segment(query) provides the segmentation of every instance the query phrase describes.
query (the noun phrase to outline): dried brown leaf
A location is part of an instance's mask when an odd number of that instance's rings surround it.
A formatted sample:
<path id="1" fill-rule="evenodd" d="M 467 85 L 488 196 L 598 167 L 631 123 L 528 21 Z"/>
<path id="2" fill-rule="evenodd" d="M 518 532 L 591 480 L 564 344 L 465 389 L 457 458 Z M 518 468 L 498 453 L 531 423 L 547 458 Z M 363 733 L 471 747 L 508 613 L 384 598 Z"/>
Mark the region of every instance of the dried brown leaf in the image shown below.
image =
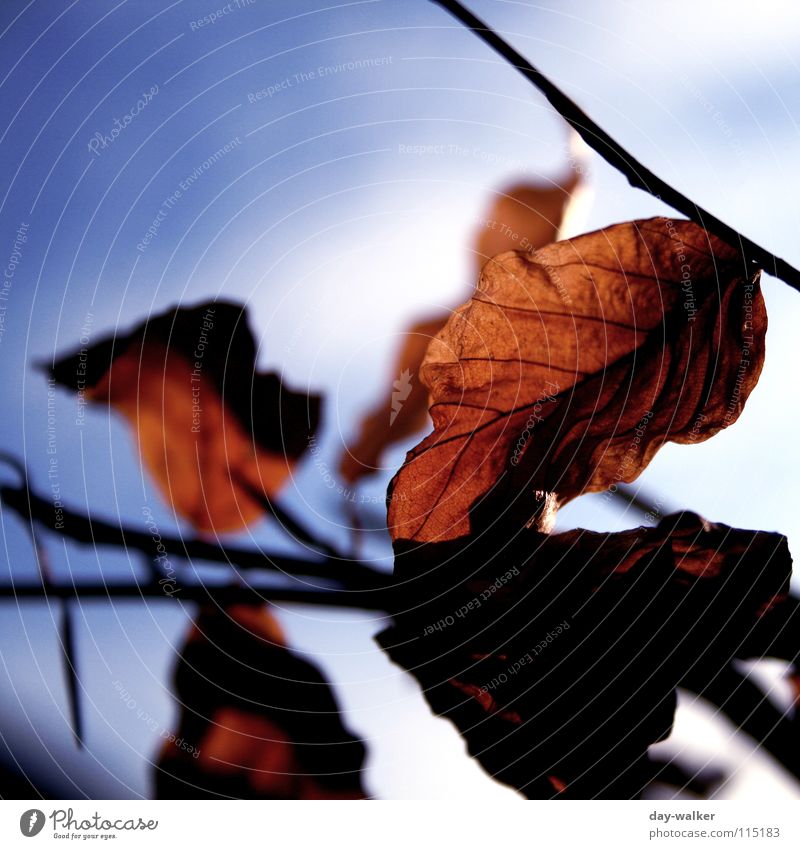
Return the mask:
<path id="1" fill-rule="evenodd" d="M 382 400 L 380 404 L 362 420 L 358 436 L 353 444 L 347 447 L 340 461 L 340 470 L 345 480 L 351 483 L 378 470 L 380 458 L 387 447 L 421 430 L 428 420 L 428 389 L 419 381 L 419 369 L 429 344 L 445 324 L 446 314 L 418 322 L 405 332 L 402 344 L 392 373 L 396 375 L 390 396 Z"/>
<path id="2" fill-rule="evenodd" d="M 50 372 L 58 382 L 78 392 L 80 402 L 108 403 L 128 420 L 136 435 L 142 460 L 170 506 L 199 530 L 218 532 L 238 530 L 263 515 L 262 497 L 272 497 L 278 492 L 307 445 L 319 419 L 320 397 L 288 391 L 277 374 L 256 372 L 256 349 L 243 306 L 224 302 L 212 302 L 192 308 L 176 308 L 148 319 L 128 333 L 108 338 L 55 362 Z"/>
<path id="3" fill-rule="evenodd" d="M 498 193 L 489 210 L 481 218 L 475 236 L 475 252 L 478 272 L 482 269 L 486 262 L 499 254 L 514 250 L 532 253 L 557 239 L 568 207 L 581 182 L 580 172 L 575 168 L 560 185 L 541 183 L 514 183 Z"/>
<path id="4" fill-rule="evenodd" d="M 658 218 L 621 224 L 549 246 L 532 254 L 514 251 L 495 258 L 484 269 L 476 295 L 453 315 L 429 349 L 420 377 L 430 390 L 434 432 L 412 451 L 390 487 L 389 525 L 394 539 L 445 541 L 471 533 L 470 511 L 490 495 L 517 514 L 518 525 L 585 492 L 600 491 L 638 476 L 664 442 L 692 443 L 705 440 L 737 419 L 763 367 L 766 315 L 757 273 L 745 268 L 739 252 L 691 222 Z M 547 530 L 547 518 L 542 514 L 538 526 Z"/>
<path id="5" fill-rule="evenodd" d="M 357 438 L 345 451 L 340 462 L 340 470 L 345 480 L 352 483 L 377 470 L 380 458 L 385 449 L 422 429 L 428 420 L 428 390 L 419 380 L 419 370 L 430 342 L 447 322 L 448 314 L 444 312 L 413 324 L 406 332 L 391 373 L 393 377 L 392 391 L 362 420 Z M 580 182 L 580 173 L 574 169 L 562 184 L 517 183 L 498 193 L 490 208 L 481 218 L 474 236 L 474 252 L 478 273 L 489 257 L 510 250 L 534 251 L 556 239 L 568 205 Z"/>
<path id="6" fill-rule="evenodd" d="M 157 775 L 158 798 L 364 799 L 361 777 L 365 746 L 344 727 L 329 683 L 312 664 L 298 657 L 287 648 L 274 617 L 265 609 L 237 606 L 224 610 L 205 610 L 201 614 L 180 657 L 175 674 L 175 691 L 181 705 L 179 728 L 163 745 Z"/>

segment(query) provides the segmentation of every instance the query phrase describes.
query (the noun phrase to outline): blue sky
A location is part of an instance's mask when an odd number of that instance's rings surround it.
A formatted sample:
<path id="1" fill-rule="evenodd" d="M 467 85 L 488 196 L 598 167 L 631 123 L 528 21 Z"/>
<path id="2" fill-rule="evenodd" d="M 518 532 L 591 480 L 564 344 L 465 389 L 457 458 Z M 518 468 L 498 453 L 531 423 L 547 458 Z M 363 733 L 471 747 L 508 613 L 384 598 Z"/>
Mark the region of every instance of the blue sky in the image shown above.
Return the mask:
<path id="1" fill-rule="evenodd" d="M 375 0 L 328 5 L 318 2 L 235 2 L 212 23 L 221 2 L 5 2 L 0 9 L 0 150 L 0 259 L 7 268 L 20 226 L 26 225 L 7 299 L 0 349 L 6 392 L 1 428 L 3 449 L 25 459 L 35 486 L 48 486 L 48 383 L 30 365 L 76 345 L 85 327 L 93 337 L 128 328 L 151 312 L 221 296 L 248 302 L 262 366 L 327 396 L 321 462 L 334 470 L 343 441 L 353 436 L 358 416 L 387 385 L 396 337 L 408 321 L 435 306 L 457 304 L 472 281 L 468 240 L 494 189 L 516 177 L 556 179 L 564 173 L 566 132 L 549 107 L 524 81 L 433 4 L 419 0 Z M 549 4 L 476 0 L 470 7 L 501 31 L 648 167 L 764 246 L 800 266 L 797 149 L 800 91 L 796 54 L 800 24 L 791 4 L 564 2 Z M 18 742 L 14 750 L 52 770 L 56 760 L 84 792 L 107 796 L 146 793 L 146 766 L 158 739 L 121 704 L 113 686 L 124 670 L 126 686 L 164 728 L 174 720 L 166 679 L 187 620 L 161 604 L 87 604 L 78 611 L 81 670 L 90 729 L 88 752 L 75 756 L 63 717 L 65 698 L 58 657 L 55 607 L 6 603 L 0 622 L 2 709 L 0 732 Z M 707 444 L 664 449 L 640 480 L 643 488 L 669 506 L 688 507 L 730 524 L 783 531 L 797 554 L 800 530 L 795 490 L 800 456 L 794 436 L 800 403 L 790 384 L 798 371 L 799 295 L 769 278 L 764 285 L 770 313 L 767 367 L 740 423 Z M 362 614 L 343 613 L 351 627 L 331 627 L 331 613 L 288 608 L 281 616 L 297 647 L 312 652 L 333 678 L 355 729 L 372 741 L 369 785 L 386 796 L 506 796 L 469 762 L 454 731 L 429 716 L 414 683 L 388 664 L 369 639 L 382 623 Z M 75 399 L 59 392 L 53 399 L 60 493 L 68 505 L 134 525 L 148 504 L 164 530 L 177 529 L 138 464 L 127 428 L 97 409 L 77 426 Z M 595 158 L 580 230 L 668 211 Z M 320 464 L 308 459 L 286 492 L 287 503 L 310 515 L 319 534 L 343 542 L 347 537 L 345 505 L 321 484 Z M 58 575 L 118 580 L 143 573 L 135 557 L 45 540 Z M 563 511 L 561 525 L 613 530 L 639 523 L 639 517 L 588 496 Z M 35 576 L 31 547 L 21 523 L 3 510 L 2 580 Z M 404 453 L 400 447 L 386 456 L 387 470 L 362 491 L 378 501 Z M 252 543 L 287 551 L 290 545 L 266 523 L 251 529 Z M 374 539 L 366 554 L 388 567 L 387 541 Z M 796 792 L 770 776 L 761 792 Z"/>

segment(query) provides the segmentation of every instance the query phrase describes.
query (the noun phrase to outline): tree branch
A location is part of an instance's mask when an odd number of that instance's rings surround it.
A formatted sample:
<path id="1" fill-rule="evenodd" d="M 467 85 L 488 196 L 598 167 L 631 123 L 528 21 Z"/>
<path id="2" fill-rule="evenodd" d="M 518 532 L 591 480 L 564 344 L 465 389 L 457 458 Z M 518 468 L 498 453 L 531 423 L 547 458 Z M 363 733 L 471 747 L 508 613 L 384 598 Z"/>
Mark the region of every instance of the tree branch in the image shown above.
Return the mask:
<path id="1" fill-rule="evenodd" d="M 318 605 L 340 608 L 383 611 L 389 609 L 391 592 L 388 588 L 369 591 L 353 592 L 341 590 L 303 590 L 235 585 L 222 586 L 199 584 L 183 585 L 167 590 L 156 581 L 139 584 L 87 583 L 67 584 L 8 584 L 0 586 L 0 600 L 61 599 L 135 600 L 150 599 L 170 601 L 179 604 L 189 602 L 204 604 L 212 603 L 221 607 L 237 604 L 263 605 L 268 602 L 275 602 Z"/>
<path id="2" fill-rule="evenodd" d="M 0 500 L 27 521 L 36 521 L 46 529 L 87 545 L 106 545 L 141 551 L 149 558 L 154 559 L 162 552 L 186 559 L 212 561 L 246 570 L 261 569 L 275 571 L 287 576 L 317 577 L 338 582 L 346 590 L 352 593 L 387 588 L 391 578 L 366 565 L 352 560 L 327 558 L 314 561 L 291 557 L 272 555 L 259 551 L 226 546 L 204 541 L 152 534 L 123 527 L 82 515 L 65 507 L 57 517 L 52 503 L 24 487 L 0 487 Z"/>
<path id="3" fill-rule="evenodd" d="M 632 187 L 641 189 L 668 204 L 694 222 L 733 246 L 737 246 L 752 269 L 761 268 L 779 278 L 796 290 L 800 291 L 800 271 L 755 243 L 701 207 L 653 173 L 629 153 L 598 125 L 574 102 L 486 24 L 456 0 L 431 0 L 449 12 L 512 65 L 542 93 L 556 110 L 589 146 L 626 177 Z"/>

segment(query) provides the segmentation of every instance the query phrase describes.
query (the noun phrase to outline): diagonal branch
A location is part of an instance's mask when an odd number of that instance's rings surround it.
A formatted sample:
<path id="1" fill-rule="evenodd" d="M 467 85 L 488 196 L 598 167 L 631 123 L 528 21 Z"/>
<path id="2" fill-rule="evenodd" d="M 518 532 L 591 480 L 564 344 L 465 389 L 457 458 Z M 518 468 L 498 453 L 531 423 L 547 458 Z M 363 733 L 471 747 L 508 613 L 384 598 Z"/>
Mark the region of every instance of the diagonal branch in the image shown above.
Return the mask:
<path id="1" fill-rule="evenodd" d="M 666 203 L 702 227 L 740 250 L 753 271 L 760 268 L 781 279 L 794 289 L 800 291 L 800 271 L 782 259 L 774 255 L 726 224 L 654 174 L 620 145 L 585 113 L 582 109 L 485 23 L 456 0 L 431 0 L 449 12 L 512 65 L 542 93 L 556 110 L 584 140 L 589 146 L 626 177 L 632 187 L 641 189 Z"/>

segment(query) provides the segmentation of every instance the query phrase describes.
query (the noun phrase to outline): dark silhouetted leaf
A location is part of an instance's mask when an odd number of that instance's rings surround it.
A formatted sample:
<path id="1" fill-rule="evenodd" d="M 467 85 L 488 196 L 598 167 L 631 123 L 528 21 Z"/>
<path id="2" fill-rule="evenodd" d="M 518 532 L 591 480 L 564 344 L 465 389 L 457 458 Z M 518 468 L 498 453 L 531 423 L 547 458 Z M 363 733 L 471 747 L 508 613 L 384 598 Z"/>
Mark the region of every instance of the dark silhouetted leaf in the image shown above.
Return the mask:
<path id="1" fill-rule="evenodd" d="M 419 681 L 431 708 L 454 723 L 467 741 L 469 752 L 494 776 L 533 798 L 628 798 L 637 796 L 653 775 L 646 748 L 670 734 L 675 706 L 675 687 L 686 681 L 710 680 L 734 658 L 769 657 L 793 607 L 786 603 L 792 564 L 785 538 L 773 533 L 738 530 L 685 513 L 668 516 L 656 527 L 606 534 L 579 530 L 550 536 L 530 528 L 503 540 L 489 533 L 442 543 L 396 542 L 395 576 L 405 591 L 405 602 L 395 616 L 396 625 L 378 637 L 388 654 Z"/>
<path id="2" fill-rule="evenodd" d="M 181 705 L 179 729 L 163 746 L 156 779 L 158 798 L 356 799 L 366 797 L 360 780 L 365 748 L 343 725 L 329 684 L 314 666 L 293 654 L 285 645 L 279 628 L 267 610 L 237 606 L 226 610 L 205 610 L 200 616 L 177 665 L 174 689 Z"/>
<path id="3" fill-rule="evenodd" d="M 55 362 L 51 373 L 59 383 L 79 392 L 87 402 L 108 403 L 125 416 L 135 431 L 142 459 L 169 504 L 199 530 L 221 532 L 239 529 L 263 515 L 263 497 L 270 498 L 279 490 L 318 425 L 320 397 L 286 390 L 277 374 L 256 372 L 256 346 L 242 306 L 225 302 L 212 302 L 192 308 L 175 308 L 142 323 L 127 334 L 110 337 Z"/>

